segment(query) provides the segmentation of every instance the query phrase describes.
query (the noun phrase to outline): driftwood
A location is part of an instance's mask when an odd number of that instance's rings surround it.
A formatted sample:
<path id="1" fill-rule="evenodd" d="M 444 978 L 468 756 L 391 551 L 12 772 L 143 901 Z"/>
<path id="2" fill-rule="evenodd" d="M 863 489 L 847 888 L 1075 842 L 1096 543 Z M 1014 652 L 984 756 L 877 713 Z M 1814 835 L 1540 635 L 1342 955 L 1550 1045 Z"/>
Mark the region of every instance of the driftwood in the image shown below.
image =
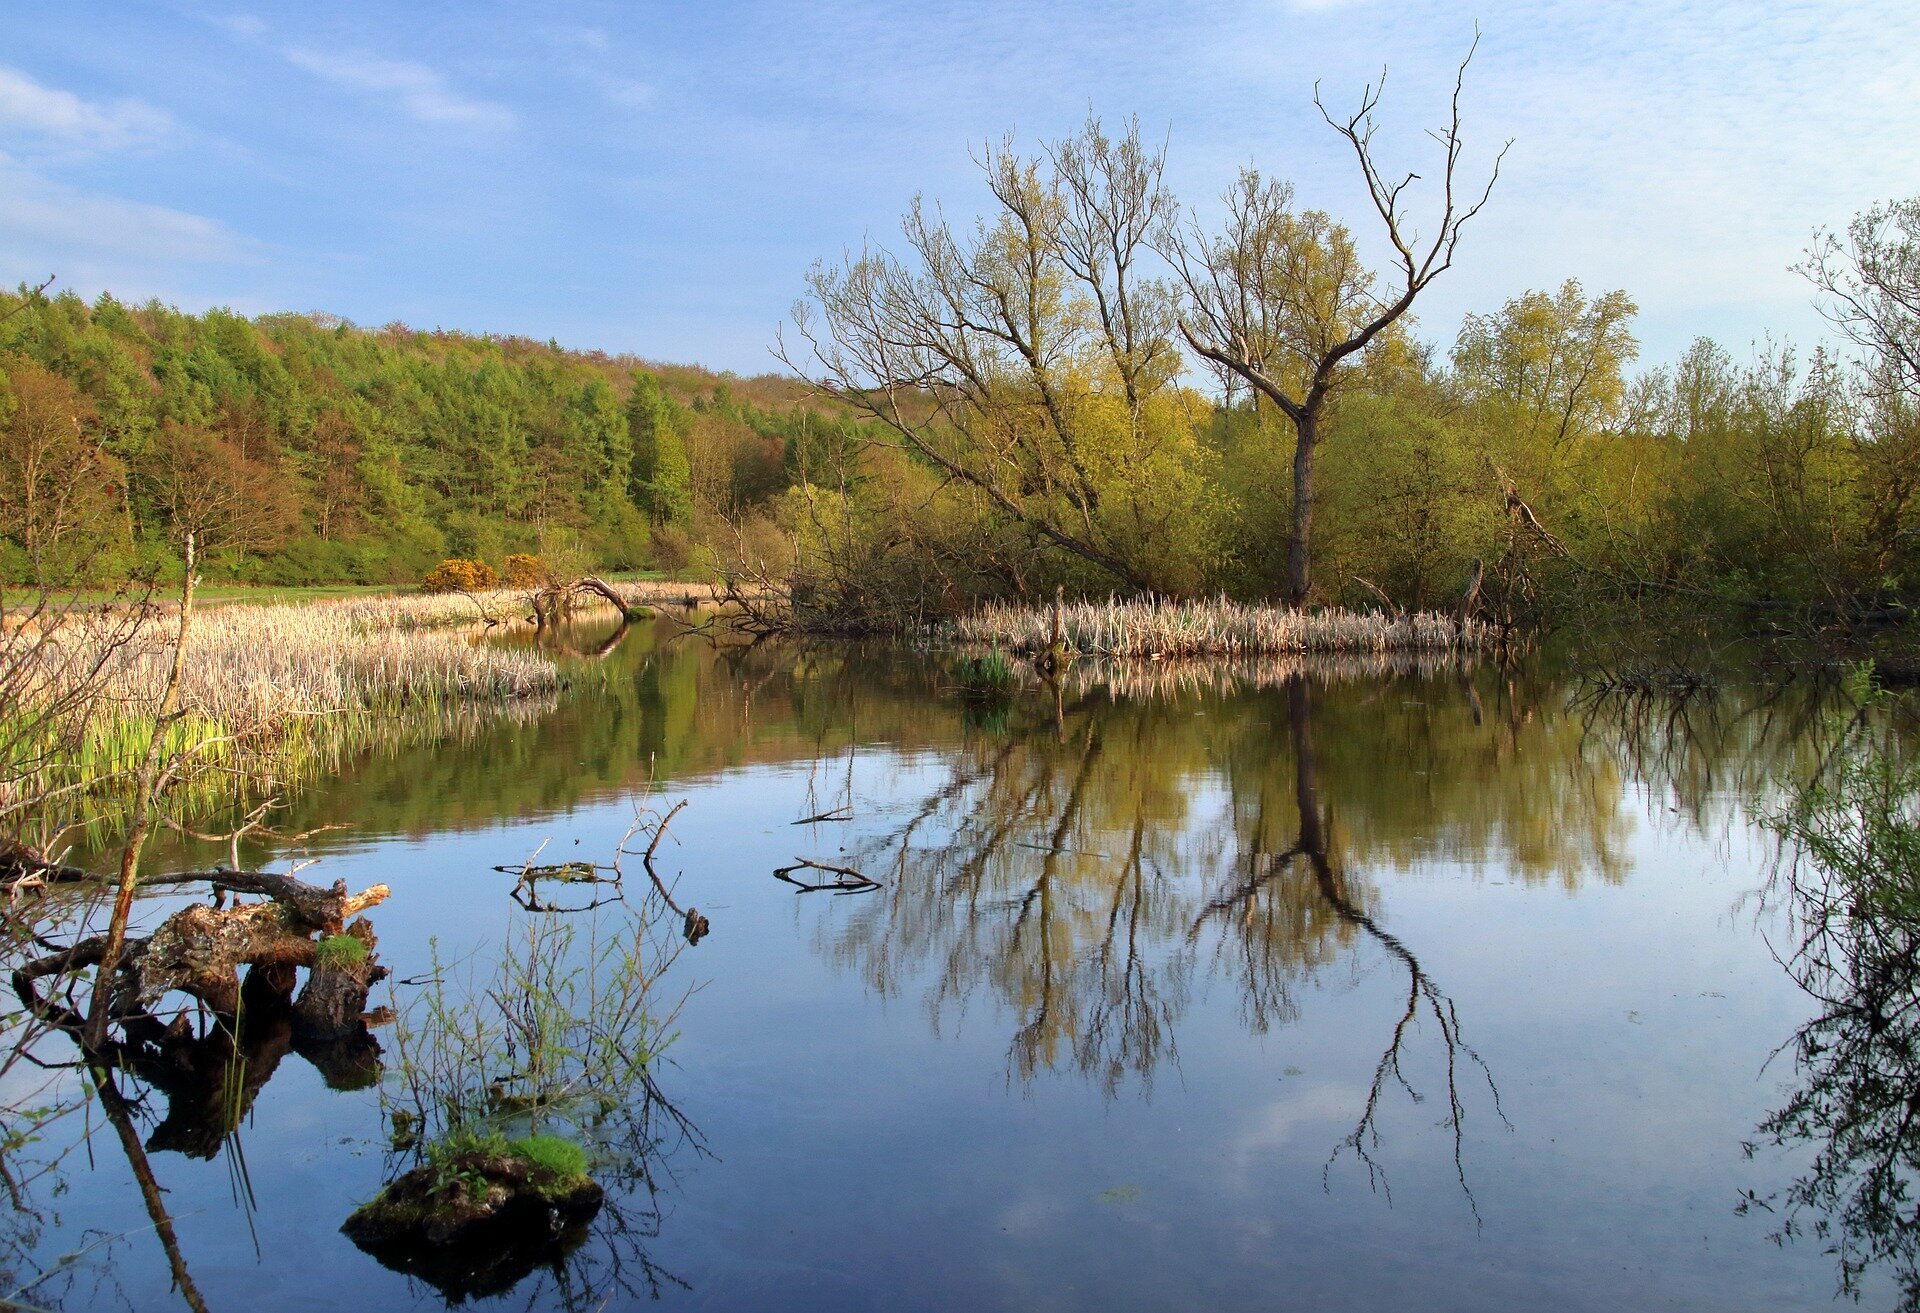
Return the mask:
<path id="1" fill-rule="evenodd" d="M 651 608 L 631 602 L 606 581 L 596 576 L 585 576 L 572 582 L 550 584 L 533 594 L 530 601 L 534 613 L 532 619 L 538 630 L 542 631 L 559 620 L 570 607 L 572 596 L 582 592 L 596 594 L 612 605 L 626 621 L 649 618 L 654 614 Z"/>
<path id="2" fill-rule="evenodd" d="M 218 871 L 167 876 L 147 883 L 172 884 L 205 881 L 222 899 L 227 893 L 261 895 L 268 901 L 233 905 L 195 904 L 170 915 L 148 938 L 127 940 L 111 980 L 95 984 L 110 991 L 109 1017 L 138 1030 L 163 996 L 178 990 L 198 1000 L 223 1021 L 232 1021 L 242 1013 L 242 967 L 282 974 L 291 992 L 291 971 L 302 966 L 313 970 L 297 1010 L 317 1034 L 342 1033 L 364 1008 L 367 987 L 385 972 L 373 964 L 373 933 L 363 918 L 348 929 L 346 919 L 385 900 L 390 891 L 383 883 L 351 896 L 342 881 L 326 889 L 278 873 Z M 31 1011 L 57 1027 L 79 1029 L 80 1009 L 41 989 L 41 981 L 66 979 L 70 985 L 81 969 L 104 962 L 107 938 L 96 935 L 23 964 L 11 975 L 16 994 Z M 332 954 L 316 963 L 316 936 L 344 936 L 358 940 L 362 950 Z"/>

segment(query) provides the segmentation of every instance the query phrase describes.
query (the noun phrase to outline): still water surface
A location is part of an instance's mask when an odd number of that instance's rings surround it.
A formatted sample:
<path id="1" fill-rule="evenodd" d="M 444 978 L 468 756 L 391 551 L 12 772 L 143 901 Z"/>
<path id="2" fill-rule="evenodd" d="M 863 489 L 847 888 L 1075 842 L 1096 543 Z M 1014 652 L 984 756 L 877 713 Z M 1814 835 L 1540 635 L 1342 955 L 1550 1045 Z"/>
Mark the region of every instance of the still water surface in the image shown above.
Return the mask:
<path id="1" fill-rule="evenodd" d="M 1781 916 L 1765 896 L 1773 850 L 1745 813 L 1767 782 L 1811 768 L 1830 709 L 1816 692 L 1730 685 L 1681 709 L 1586 701 L 1547 668 L 1399 671 L 1373 666 L 1075 672 L 996 707 L 970 707 L 942 687 L 941 657 L 901 652 L 723 646 L 636 629 L 607 654 L 572 658 L 576 687 L 554 708 L 468 728 L 440 747 L 378 753 L 296 797 L 285 830 L 349 823 L 302 845 L 322 861 L 307 877 L 394 888 L 375 916 L 383 962 L 416 981 L 438 951 L 484 965 L 525 919 L 502 872 L 534 852 L 606 861 L 642 799 L 685 800 L 659 865 L 713 928 L 672 967 L 677 1035 L 654 1078 L 698 1136 L 665 1135 L 651 1164 L 559 1271 L 537 1270 L 479 1307 L 753 1309 L 1828 1309 L 1838 1273 L 1819 1241 L 1772 1242 L 1779 1215 L 1735 1211 L 1746 1191 L 1775 1196 L 1806 1164 L 1793 1150 L 1742 1148 L 1796 1081 L 1790 1054 L 1768 1062 L 1812 1008 L 1777 960 Z M 151 1154 L 184 1262 L 211 1309 L 433 1309 L 443 1293 L 375 1263 L 336 1230 L 391 1165 L 378 1089 L 336 1090 L 291 1054 L 259 1088 L 236 1130 Z M 115 1138 L 86 1113 L 53 1123 L 36 1153 L 75 1149 L 7 1214 L 6 1265 L 21 1278 L 87 1250 L 21 1298 L 61 1308 L 181 1306 L 168 1260 Z M 802 857 L 863 870 L 882 886 L 866 894 L 802 893 L 770 874 Z M 1897 1303 L 1884 1275 L 1868 1274 L 1867 1307 Z M 150 1136 L 168 1104 L 155 1094 L 140 1126 Z"/>

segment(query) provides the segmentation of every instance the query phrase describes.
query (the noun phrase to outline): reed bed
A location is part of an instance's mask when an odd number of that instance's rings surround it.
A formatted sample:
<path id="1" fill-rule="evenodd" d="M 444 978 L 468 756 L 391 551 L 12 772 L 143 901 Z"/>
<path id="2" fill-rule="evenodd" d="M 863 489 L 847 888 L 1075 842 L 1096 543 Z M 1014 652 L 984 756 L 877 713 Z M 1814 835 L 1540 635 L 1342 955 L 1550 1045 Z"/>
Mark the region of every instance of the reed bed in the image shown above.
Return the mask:
<path id="1" fill-rule="evenodd" d="M 188 634 L 181 693 L 182 718 L 167 728 L 168 750 L 188 752 L 203 787 L 188 790 L 194 795 L 273 788 L 337 765 L 349 754 L 398 733 L 433 736 L 473 712 L 549 702 L 560 683 L 558 668 L 543 654 L 479 640 L 474 605 L 462 597 L 349 598 L 300 604 L 233 604 L 197 611 Z M 127 636 L 124 621 L 103 613 L 77 613 L 61 621 L 15 714 L 30 723 L 36 703 L 56 700 L 63 681 L 91 671 L 92 695 L 77 714 L 20 741 L 19 751 L 49 762 L 38 785 L 114 780 L 145 753 L 172 656 L 177 620 L 155 612 Z"/>
<path id="2" fill-rule="evenodd" d="M 1240 603 L 1223 598 L 1203 601 L 1117 600 L 1071 603 L 1061 609 L 1063 641 L 1069 651 L 1107 657 L 1156 659 L 1235 658 L 1293 654 L 1428 651 L 1477 651 L 1493 641 L 1490 627 L 1475 621 L 1462 622 L 1445 613 L 1423 612 L 1394 615 L 1336 610 L 1309 611 Z M 1054 608 L 991 604 L 952 623 L 951 637 L 959 643 L 996 645 L 1024 653 L 1045 651 L 1054 639 Z"/>

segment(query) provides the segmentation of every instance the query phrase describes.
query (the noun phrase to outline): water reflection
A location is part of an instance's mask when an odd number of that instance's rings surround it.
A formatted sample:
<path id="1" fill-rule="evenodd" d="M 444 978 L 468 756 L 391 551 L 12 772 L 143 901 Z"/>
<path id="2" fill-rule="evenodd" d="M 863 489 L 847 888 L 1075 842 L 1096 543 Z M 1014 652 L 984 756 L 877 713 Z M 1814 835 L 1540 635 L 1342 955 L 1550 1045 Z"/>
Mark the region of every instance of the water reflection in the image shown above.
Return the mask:
<path id="1" fill-rule="evenodd" d="M 317 967 L 297 1000 L 295 965 L 280 960 L 248 967 L 226 1012 L 172 998 L 121 1018 L 121 1034 L 98 1046 L 82 1043 L 74 975 L 48 971 L 51 925 L 85 926 L 87 907 L 48 901 L 37 924 L 19 907 L 8 920 L 22 1011 L 5 1014 L 7 1047 L 0 1071 L 10 1115 L 0 1132 L 0 1179 L 11 1207 L 0 1224 L 0 1307 L 55 1308 L 77 1299 L 145 1306 L 113 1280 L 110 1258 L 150 1230 L 164 1253 L 172 1292 L 195 1313 L 208 1308 L 173 1213 L 164 1155 L 226 1162 L 234 1207 L 251 1229 L 256 1200 L 246 1144 L 258 1097 L 293 1053 L 308 1060 L 331 1091 L 375 1089 L 394 1129 L 383 1178 L 398 1184 L 417 1176 L 427 1187 L 408 1201 L 402 1226 L 352 1235 L 379 1262 L 421 1283 L 451 1306 L 512 1291 L 535 1305 L 586 1310 L 687 1285 L 650 1255 L 664 1219 L 659 1193 L 666 1161 L 678 1151 L 706 1152 L 695 1125 L 667 1100 L 651 1069 L 669 1038 L 678 1003 L 658 988 L 684 942 L 680 920 L 661 891 L 652 890 L 573 916 L 537 911 L 516 919 L 479 994 L 461 995 L 451 980 L 460 965 L 440 962 L 405 982 L 402 1008 L 363 1012 L 364 990 L 339 1025 L 321 1026 L 308 998 L 326 986 Z M 59 1204 L 111 1147 L 124 1159 L 147 1223 L 113 1232 L 90 1231 L 57 1258 L 43 1253 L 48 1235 L 62 1230 Z M 527 1208 L 474 1193 L 476 1160 L 532 1182 Z M 527 1176 L 542 1141 L 549 1156 L 559 1148 L 568 1177 Z M 147 944 L 205 905 L 170 898 L 155 908 L 179 908 Z M 549 1208 L 564 1178 L 581 1207 Z M 283 1264 L 294 1256 L 263 1251 L 256 1235 L 251 1248 L 262 1263 Z M 354 979 L 385 977 L 368 955 Z M 393 1027 L 386 1052 L 368 1025 Z M 353 933 L 370 946 L 374 935 L 358 921 Z M 87 1211 L 112 1216 L 96 1193 Z M 36 1091 L 22 1078 L 43 1073 Z"/>
<path id="2" fill-rule="evenodd" d="M 997 996 L 1014 1020 L 1008 1043 L 1009 1078 L 1026 1082 L 1047 1071 L 1076 1070 L 1115 1094 L 1130 1084 L 1148 1091 L 1161 1065 L 1178 1065 L 1178 1027 L 1200 977 L 1231 982 L 1245 1027 L 1260 1035 L 1298 1019 L 1300 986 L 1363 949 L 1383 954 L 1406 979 L 1404 1008 L 1381 1021 L 1380 1059 L 1353 1128 L 1332 1154 L 1351 1154 L 1383 1189 L 1377 1116 L 1382 1098 L 1395 1090 L 1418 1104 L 1429 1096 L 1410 1079 L 1404 1053 L 1423 1036 L 1438 1043 L 1442 1114 L 1463 1187 L 1462 1124 L 1472 1100 L 1503 1120 L 1492 1075 L 1464 1038 L 1457 1009 L 1408 944 L 1385 927 L 1377 889 L 1364 875 L 1379 814 L 1349 823 L 1322 766 L 1315 680 L 1296 666 L 1236 717 L 1219 701 L 1125 696 L 1095 684 L 1054 702 L 1055 715 L 974 738 L 903 824 L 857 844 L 855 866 L 877 874 L 883 889 L 820 938 L 820 947 L 890 994 L 932 963 L 935 982 L 925 1002 L 937 1025 L 983 992 Z"/>
<path id="3" fill-rule="evenodd" d="M 791 811 L 740 826 L 739 852 L 771 825 L 763 867 L 687 849 L 687 881 L 719 928 L 696 961 L 727 949 L 735 928 L 787 923 L 749 900 L 795 898 L 810 939 L 764 966 L 788 981 L 826 961 L 875 995 L 921 1002 L 936 1035 L 967 1017 L 995 1026 L 989 1071 L 1019 1094 L 1052 1085 L 1164 1106 L 1171 1078 L 1202 1086 L 1194 1035 L 1275 1036 L 1273 1066 L 1314 1016 L 1360 1017 L 1339 1040 L 1361 1071 L 1326 1133 L 1326 1161 L 1384 1189 L 1383 1168 L 1421 1157 L 1403 1127 L 1427 1123 L 1463 1187 L 1496 1177 L 1472 1152 L 1505 1123 L 1499 1088 L 1527 1089 L 1526 1048 L 1499 1047 L 1462 957 L 1408 906 L 1431 885 L 1473 915 L 1478 884 L 1521 883 L 1558 908 L 1567 892 L 1626 881 L 1643 826 L 1712 833 L 1772 780 L 1813 770 L 1830 748 L 1834 692 L 1819 683 L 1730 682 L 1677 703 L 1581 690 L 1544 666 L 1255 663 L 1236 667 L 1076 665 L 1052 685 L 1030 684 L 995 706 L 955 698 L 939 654 L 785 647 L 646 624 L 543 635 L 566 658 L 573 689 L 538 717 L 462 723 L 450 745 L 384 744 L 289 802 L 287 829 L 352 822 L 312 841 L 318 854 L 384 839 L 519 823 L 537 840 L 563 812 L 595 824 L 653 786 L 694 793 L 689 834 L 717 810 L 798 793 Z M 497 1271 L 413 1268 L 425 1298 L 476 1298 L 515 1280 L 513 1302 L 581 1307 L 669 1293 L 700 1272 L 656 1262 L 661 1172 L 685 1129 L 641 1090 L 619 1107 L 648 1114 L 608 1170 L 608 1199 L 586 1228 Z M 162 1154 L 227 1155 L 241 1173 L 242 1140 L 262 1086 L 301 1046 L 262 1005 L 234 1037 L 209 1032 L 163 1067 L 131 1060 L 106 1074 L 124 1118 L 95 1118 L 126 1151 L 135 1184 L 158 1169 L 162 1211 L 191 1196 Z M 16 1201 L 13 1269 L 26 1281 L 61 1233 L 45 1205 L 84 1171 L 70 1158 L 34 1183 L 28 1160 L 87 1142 L 55 1124 L 40 1146 L 0 1151 L 0 1181 Z M 1868 1107 L 1856 1086 L 1904 1092 L 1920 1079 L 1905 1040 L 1874 1031 L 1804 1109 Z M 770 874 L 796 848 L 876 880 L 870 893 L 798 895 Z M 476 856 L 480 840 L 429 858 L 415 887 L 430 918 L 471 874 L 520 852 Z M 153 1245 L 142 1229 L 29 1292 L 39 1303 L 81 1305 L 107 1256 Z M 329 1085 L 347 1091 L 395 1061 L 389 1030 L 377 1047 L 316 1062 Z M 183 1293 L 193 1231 L 147 1213 Z M 1851 981 L 1834 988 L 1849 1017 L 1912 1014 L 1906 995 L 1863 1003 Z M 1903 1108 L 1889 1092 L 1872 1142 L 1912 1156 Z M 551 881 L 538 906 L 593 903 L 599 886 L 562 901 Z M 759 939 L 755 952 L 786 953 L 788 940 Z M 832 1002 L 858 1016 L 860 987 Z M 741 1163 L 766 1145 L 723 1145 Z M 612 1115 L 593 1134 L 619 1139 Z"/>
<path id="4" fill-rule="evenodd" d="M 1836 1258 L 1841 1293 L 1858 1299 L 1870 1273 L 1882 1268 L 1898 1283 L 1901 1309 L 1920 1309 L 1920 1001 L 1920 829 L 1916 829 L 1920 771 L 1899 738 L 1886 732 L 1885 701 L 1869 698 L 1865 707 L 1835 729 L 1833 756 L 1772 820 L 1787 842 L 1771 893 L 1790 911 L 1791 941 L 1779 956 L 1790 975 L 1815 1002 L 1818 1011 L 1781 1047 L 1793 1060 L 1795 1083 L 1784 1102 L 1758 1127 L 1761 1141 L 1777 1149 L 1810 1152 L 1810 1166 L 1784 1190 L 1767 1196 L 1749 1189 L 1742 1207 L 1773 1214 L 1779 1241 L 1809 1236 Z"/>

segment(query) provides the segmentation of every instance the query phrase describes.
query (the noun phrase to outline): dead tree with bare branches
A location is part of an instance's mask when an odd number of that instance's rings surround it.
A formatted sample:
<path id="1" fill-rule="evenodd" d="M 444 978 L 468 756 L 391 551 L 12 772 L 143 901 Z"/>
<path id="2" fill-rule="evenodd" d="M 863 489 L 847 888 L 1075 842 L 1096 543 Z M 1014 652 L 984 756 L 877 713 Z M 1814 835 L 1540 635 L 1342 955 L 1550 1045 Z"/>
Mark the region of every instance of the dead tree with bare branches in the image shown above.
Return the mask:
<path id="1" fill-rule="evenodd" d="M 1463 187 L 1461 97 L 1472 48 L 1456 70 L 1448 124 L 1430 133 L 1442 150 L 1436 223 L 1429 237 L 1415 232 L 1409 210 L 1410 188 L 1421 176 L 1411 171 L 1396 180 L 1383 171 L 1373 146 L 1384 77 L 1364 89 L 1357 111 L 1343 118 L 1330 114 L 1316 89 L 1315 104 L 1328 124 L 1351 148 L 1393 253 L 1393 273 L 1384 278 L 1363 265 L 1349 229 L 1321 211 L 1296 211 L 1292 185 L 1246 168 L 1225 196 L 1228 217 L 1219 233 L 1168 222 L 1158 236 L 1162 252 L 1177 270 L 1186 295 L 1179 326 L 1186 341 L 1228 384 L 1243 383 L 1283 413 L 1294 433 L 1293 496 L 1286 596 L 1297 607 L 1309 597 L 1315 460 L 1327 405 L 1362 354 L 1404 317 L 1425 289 L 1454 263 L 1464 227 L 1483 209 L 1499 173 L 1504 146 L 1478 188 Z"/>

